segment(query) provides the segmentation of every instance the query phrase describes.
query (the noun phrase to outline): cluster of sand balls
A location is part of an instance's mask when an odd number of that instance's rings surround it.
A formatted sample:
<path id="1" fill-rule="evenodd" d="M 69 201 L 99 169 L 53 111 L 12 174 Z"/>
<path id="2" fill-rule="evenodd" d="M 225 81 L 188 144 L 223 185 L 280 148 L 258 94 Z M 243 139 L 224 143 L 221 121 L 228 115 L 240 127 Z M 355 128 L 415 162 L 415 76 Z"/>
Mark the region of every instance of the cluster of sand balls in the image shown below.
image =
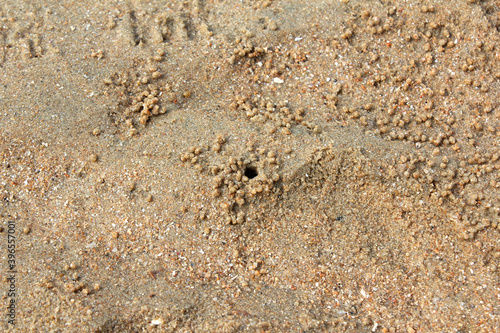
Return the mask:
<path id="1" fill-rule="evenodd" d="M 366 65 L 358 68 L 347 66 L 341 67 L 344 71 L 341 94 L 331 94 L 324 97 L 329 110 L 344 122 L 361 125 L 367 134 L 379 136 L 389 141 L 401 141 L 416 150 L 412 153 L 399 156 L 387 169 L 388 174 L 403 181 L 420 193 L 425 192 L 433 203 L 447 208 L 460 218 L 453 219 L 459 221 L 464 239 L 472 239 L 476 233 L 487 227 L 498 228 L 500 204 L 499 185 L 498 179 L 500 167 L 498 163 L 499 151 L 495 144 L 500 133 L 498 121 L 494 115 L 499 104 L 487 95 L 500 77 L 497 63 L 491 60 L 495 57 L 496 43 L 495 38 L 487 37 L 474 41 L 467 39 L 466 32 L 456 30 L 454 24 L 447 21 L 442 12 L 431 4 L 422 4 L 420 11 L 426 19 L 416 23 L 417 31 L 399 35 L 399 27 L 409 22 L 395 7 L 390 7 L 386 14 L 361 9 L 346 22 L 345 29 L 331 44 L 335 49 L 335 59 L 341 63 L 344 58 L 356 58 L 366 61 Z M 370 44 L 374 34 L 384 33 L 385 43 L 378 45 Z M 407 55 L 404 59 L 399 58 L 402 51 Z"/>
<path id="2" fill-rule="evenodd" d="M 464 239 L 473 239 L 476 233 L 488 227 L 498 228 L 500 220 L 500 204 L 498 196 L 494 190 L 499 187 L 496 181 L 500 167 L 497 163 L 500 154 L 477 154 L 467 161 L 461 160 L 455 156 L 442 154 L 440 148 L 435 148 L 429 156 L 425 156 L 421 153 L 413 154 L 404 154 L 398 157 L 392 164 L 396 167 L 389 166 L 386 171 L 391 178 L 401 177 L 410 188 L 418 193 L 424 193 L 437 206 L 445 207 L 452 212 L 451 219 L 460 230 L 459 235 Z M 491 195 L 487 195 L 488 191 L 482 184 L 489 186 Z"/>
<path id="3" fill-rule="evenodd" d="M 312 126 L 304 120 L 305 109 L 301 107 L 292 110 L 288 105 L 288 101 L 281 101 L 276 103 L 266 99 L 257 97 L 250 99 L 244 96 L 236 96 L 234 100 L 230 105 L 230 108 L 236 111 L 244 112 L 244 115 L 251 121 L 258 124 L 270 123 L 269 132 L 271 134 L 277 133 L 278 127 L 284 135 L 290 135 L 291 133 L 290 129 L 295 125 L 300 124 L 310 127 Z"/>
<path id="4" fill-rule="evenodd" d="M 122 99 L 119 107 L 123 112 L 124 121 L 129 130 L 129 136 L 138 132 L 137 125 L 145 126 L 152 117 L 164 114 L 176 106 L 175 105 L 190 97 L 190 93 L 186 92 L 179 96 L 174 92 L 170 83 L 166 83 L 165 80 L 159 80 L 162 76 L 161 72 L 156 63 L 161 61 L 164 55 L 164 51 L 159 49 L 156 56 L 149 58 L 147 64 L 143 72 L 123 73 L 116 73 L 104 80 L 104 84 L 113 87 L 119 92 Z"/>
<path id="5" fill-rule="evenodd" d="M 241 59 L 246 58 L 252 59 L 260 57 L 267 53 L 267 48 L 260 47 L 255 45 L 248 37 L 237 37 L 236 39 L 237 47 L 233 49 L 233 54 L 229 57 L 228 62 L 233 65 L 237 60 Z M 253 37 L 253 34 L 249 35 Z"/>
<path id="6" fill-rule="evenodd" d="M 243 222 L 245 217 L 243 210 L 235 208 L 244 206 L 245 203 L 251 202 L 256 198 L 262 195 L 270 193 L 273 188 L 275 183 L 279 181 L 280 177 L 278 171 L 264 172 L 270 169 L 277 169 L 277 159 L 273 152 L 268 152 L 265 158 L 259 154 L 250 153 L 248 157 L 230 157 L 225 164 L 212 166 L 210 170 L 213 177 L 213 196 L 218 197 L 223 196 L 220 205 L 221 209 L 227 216 L 227 222 L 233 224 L 239 224 Z"/>
<path id="7" fill-rule="evenodd" d="M 211 194 L 214 199 L 220 200 L 219 208 L 222 213 L 226 215 L 227 224 L 242 224 L 245 220 L 245 213 L 243 209 L 246 203 L 250 203 L 262 196 L 271 193 L 276 183 L 280 180 L 279 169 L 279 162 L 278 158 L 274 152 L 263 149 L 255 149 L 252 142 L 249 142 L 246 147 L 247 153 L 239 156 L 225 156 L 225 162 L 218 164 L 211 164 L 205 163 L 205 167 L 201 165 L 202 157 L 204 150 L 199 147 L 193 147 L 187 152 L 181 154 L 180 158 L 182 162 L 188 162 L 195 166 L 200 172 L 206 173 L 212 177 L 212 190 Z M 214 142 L 211 150 L 217 154 L 220 153 L 222 146 L 226 143 L 226 139 L 222 135 L 218 135 Z"/>

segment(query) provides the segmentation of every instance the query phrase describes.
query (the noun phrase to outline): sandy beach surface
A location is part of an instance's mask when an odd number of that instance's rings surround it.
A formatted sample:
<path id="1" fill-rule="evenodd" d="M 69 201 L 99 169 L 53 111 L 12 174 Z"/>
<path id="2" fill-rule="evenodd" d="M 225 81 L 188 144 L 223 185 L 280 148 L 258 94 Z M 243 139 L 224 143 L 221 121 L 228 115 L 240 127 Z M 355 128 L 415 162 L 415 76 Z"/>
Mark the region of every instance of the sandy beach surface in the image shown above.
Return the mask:
<path id="1" fill-rule="evenodd" d="M 500 3 L 495 0 L 472 1 L 358 0 L 162 0 L 44 1 L 8 0 L 0 1 L 0 273 L 2 303 L 1 331 L 11 332 L 497 332 L 500 325 L 500 158 Z"/>

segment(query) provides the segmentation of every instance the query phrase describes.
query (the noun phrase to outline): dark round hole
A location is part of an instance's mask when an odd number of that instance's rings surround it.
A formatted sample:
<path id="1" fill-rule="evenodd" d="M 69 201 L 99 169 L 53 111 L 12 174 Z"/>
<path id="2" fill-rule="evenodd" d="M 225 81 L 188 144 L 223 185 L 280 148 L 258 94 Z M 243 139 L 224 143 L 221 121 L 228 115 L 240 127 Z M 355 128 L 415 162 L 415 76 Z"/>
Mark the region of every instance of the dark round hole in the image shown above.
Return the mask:
<path id="1" fill-rule="evenodd" d="M 258 173 L 255 167 L 247 167 L 245 170 L 244 174 L 248 179 L 252 179 L 256 177 L 258 174 Z"/>

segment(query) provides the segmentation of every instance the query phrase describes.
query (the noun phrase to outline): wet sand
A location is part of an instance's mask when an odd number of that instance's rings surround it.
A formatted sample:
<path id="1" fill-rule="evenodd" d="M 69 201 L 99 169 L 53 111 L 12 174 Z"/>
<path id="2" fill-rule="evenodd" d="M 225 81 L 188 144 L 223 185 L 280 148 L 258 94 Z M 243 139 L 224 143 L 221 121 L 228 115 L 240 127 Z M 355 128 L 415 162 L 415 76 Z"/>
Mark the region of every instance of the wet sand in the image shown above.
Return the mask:
<path id="1" fill-rule="evenodd" d="M 10 1 L 0 3 L 0 235 L 4 309 L 15 300 L 15 327 L 3 316 L 2 331 L 29 332 L 494 332 L 500 325 L 499 289 L 500 229 L 499 6 L 496 1 L 301 1 L 297 0 L 233 1 Z M 8 241 L 9 234 L 15 234 L 15 273 L 9 272 Z"/>

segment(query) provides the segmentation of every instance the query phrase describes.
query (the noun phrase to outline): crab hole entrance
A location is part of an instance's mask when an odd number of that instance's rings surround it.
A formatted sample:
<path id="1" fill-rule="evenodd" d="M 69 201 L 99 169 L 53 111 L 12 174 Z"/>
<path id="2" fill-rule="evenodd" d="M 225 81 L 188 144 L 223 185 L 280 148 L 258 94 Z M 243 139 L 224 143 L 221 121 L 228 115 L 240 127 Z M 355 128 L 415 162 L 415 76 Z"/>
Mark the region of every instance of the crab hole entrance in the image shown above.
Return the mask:
<path id="1" fill-rule="evenodd" d="M 248 179 L 252 179 L 255 178 L 258 174 L 258 172 L 256 168 L 252 166 L 247 166 L 249 167 L 246 167 L 244 174 Z"/>

